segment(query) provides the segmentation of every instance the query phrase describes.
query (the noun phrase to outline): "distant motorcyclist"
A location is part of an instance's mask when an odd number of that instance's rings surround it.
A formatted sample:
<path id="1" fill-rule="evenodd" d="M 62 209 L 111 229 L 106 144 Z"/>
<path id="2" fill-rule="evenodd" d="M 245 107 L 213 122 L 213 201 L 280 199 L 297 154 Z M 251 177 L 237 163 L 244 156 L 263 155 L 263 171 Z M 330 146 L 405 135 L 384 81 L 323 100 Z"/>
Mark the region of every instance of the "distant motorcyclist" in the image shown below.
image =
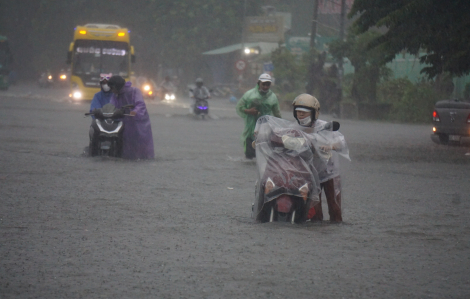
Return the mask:
<path id="1" fill-rule="evenodd" d="M 171 81 L 171 80 L 170 76 L 165 76 L 164 80 L 161 82 L 160 86 L 162 93 L 162 98 L 164 98 L 164 95 L 167 93 L 174 93 L 175 91 L 175 87 Z"/>
<path id="2" fill-rule="evenodd" d="M 92 100 L 90 107 L 90 112 L 97 113 L 99 112 L 94 109 L 99 109 L 110 102 L 112 94 L 110 87 L 108 85 L 108 80 L 111 78 L 112 74 L 100 74 L 100 86 L 101 90 L 95 94 Z M 98 142 L 99 136 L 99 130 L 96 123 L 95 116 L 92 115 L 93 120 L 89 131 L 89 136 L 90 140 L 89 145 L 89 155 L 94 156 L 98 155 L 99 151 L 99 146 Z"/>
<path id="3" fill-rule="evenodd" d="M 265 73 L 260 75 L 256 87 L 246 92 L 238 102 L 236 106 L 237 114 L 244 119 L 245 127 L 241 137 L 245 152 L 245 157 L 252 160 L 255 156 L 255 152 L 251 145 L 253 141 L 253 134 L 258 118 L 264 115 L 272 115 L 276 117 L 281 118 L 279 103 L 277 97 L 270 89 L 272 79 L 270 75 Z"/>
<path id="4" fill-rule="evenodd" d="M 191 92 L 190 90 L 190 96 L 192 100 L 192 103 L 190 107 L 190 114 L 194 113 L 194 111 L 197 99 L 209 99 L 211 96 L 209 90 L 204 86 L 203 85 L 203 79 L 201 78 L 197 78 L 195 82 L 196 86 Z"/>

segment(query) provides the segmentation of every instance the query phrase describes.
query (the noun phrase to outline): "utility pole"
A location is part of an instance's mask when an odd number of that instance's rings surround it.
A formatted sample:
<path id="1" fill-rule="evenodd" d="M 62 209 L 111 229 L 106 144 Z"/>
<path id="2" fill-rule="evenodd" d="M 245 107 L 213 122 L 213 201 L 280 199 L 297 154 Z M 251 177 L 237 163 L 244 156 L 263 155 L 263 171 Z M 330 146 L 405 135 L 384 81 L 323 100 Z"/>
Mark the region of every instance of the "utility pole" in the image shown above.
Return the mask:
<path id="1" fill-rule="evenodd" d="M 242 34 L 241 51 L 241 58 L 243 58 L 244 51 L 245 45 L 245 32 L 246 20 L 245 22 L 246 14 L 246 10 L 247 0 L 244 0 L 243 20 L 242 30 Z"/>
<path id="2" fill-rule="evenodd" d="M 345 22 L 346 8 L 346 0 L 341 0 L 341 8 L 340 21 L 339 38 L 341 42 L 344 41 Z M 344 70 L 343 69 L 343 57 L 340 57 L 340 60 L 338 61 L 339 79 L 339 84 L 342 89 L 342 82 Z"/>
<path id="3" fill-rule="evenodd" d="M 321 0 L 314 0 L 314 8 L 313 13 L 311 30 L 310 43 L 310 47 L 312 50 L 315 46 L 315 42 L 317 27 L 318 12 L 319 2 Z"/>
<path id="4" fill-rule="evenodd" d="M 314 0 L 314 7 L 313 11 L 312 24 L 310 36 L 310 64 L 309 66 L 307 78 L 306 93 L 311 94 L 313 94 L 316 82 L 315 81 L 315 74 L 316 70 L 314 52 L 315 46 L 315 42 L 317 27 L 318 12 L 319 2 L 321 0 Z"/>

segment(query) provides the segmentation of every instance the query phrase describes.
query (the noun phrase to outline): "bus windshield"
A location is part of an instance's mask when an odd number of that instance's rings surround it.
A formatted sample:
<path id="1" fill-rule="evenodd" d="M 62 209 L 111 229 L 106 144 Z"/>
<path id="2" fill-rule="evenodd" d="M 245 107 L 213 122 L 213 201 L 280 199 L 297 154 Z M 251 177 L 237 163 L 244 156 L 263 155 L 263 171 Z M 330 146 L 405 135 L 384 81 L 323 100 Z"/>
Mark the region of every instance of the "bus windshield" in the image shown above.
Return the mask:
<path id="1" fill-rule="evenodd" d="M 129 46 L 126 42 L 91 40 L 76 40 L 74 45 L 73 74 L 78 76 L 89 75 L 95 75 L 99 76 L 102 73 L 110 73 L 124 77 L 128 77 L 129 73 Z"/>

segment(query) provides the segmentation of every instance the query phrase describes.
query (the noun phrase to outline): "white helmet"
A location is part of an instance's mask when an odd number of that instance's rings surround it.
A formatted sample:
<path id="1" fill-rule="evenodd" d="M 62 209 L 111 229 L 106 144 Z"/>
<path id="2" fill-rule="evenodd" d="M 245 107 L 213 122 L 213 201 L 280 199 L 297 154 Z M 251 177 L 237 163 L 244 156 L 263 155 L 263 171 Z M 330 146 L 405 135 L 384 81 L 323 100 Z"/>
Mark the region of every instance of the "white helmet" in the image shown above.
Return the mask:
<path id="1" fill-rule="evenodd" d="M 260 75 L 258 80 L 262 82 L 272 82 L 272 79 L 270 75 L 265 73 L 264 73 Z"/>
<path id="2" fill-rule="evenodd" d="M 308 111 L 311 112 L 312 122 L 312 124 L 318 119 L 320 111 L 320 104 L 318 100 L 313 96 L 308 94 L 301 94 L 295 98 L 292 104 L 294 108 L 293 112 L 295 119 L 299 122 L 298 118 L 297 117 L 296 110 L 304 111 Z"/>

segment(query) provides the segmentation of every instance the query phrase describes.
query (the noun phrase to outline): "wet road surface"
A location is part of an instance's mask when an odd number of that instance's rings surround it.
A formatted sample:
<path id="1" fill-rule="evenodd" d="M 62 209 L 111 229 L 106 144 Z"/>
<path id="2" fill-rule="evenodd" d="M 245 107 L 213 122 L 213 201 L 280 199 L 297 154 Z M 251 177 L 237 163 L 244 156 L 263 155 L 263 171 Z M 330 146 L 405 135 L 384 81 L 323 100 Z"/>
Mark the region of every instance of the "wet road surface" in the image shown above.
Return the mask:
<path id="1" fill-rule="evenodd" d="M 188 115 L 189 98 L 179 98 L 175 103 L 147 102 L 152 125 L 156 159 L 151 161 L 133 161 L 83 157 L 82 152 L 87 143 L 90 119 L 83 116 L 90 103 L 74 103 L 68 99 L 66 90 L 56 89 L 47 90 L 24 86 L 15 86 L 0 95 L 0 298 L 345 298 L 468 298 L 470 294 L 470 156 L 468 147 L 450 147 L 433 144 L 429 137 L 431 126 L 341 120 L 341 130 L 349 145 L 352 162 L 342 160 L 343 196 L 343 225 L 334 225 L 329 223 L 294 225 L 279 223 L 255 224 L 250 216 L 256 176 L 255 163 L 244 161 L 239 138 L 244 125 L 227 99 L 215 99 L 210 102 L 210 119 L 204 121 Z M 283 116 L 292 120 L 291 111 L 282 111 Z"/>

